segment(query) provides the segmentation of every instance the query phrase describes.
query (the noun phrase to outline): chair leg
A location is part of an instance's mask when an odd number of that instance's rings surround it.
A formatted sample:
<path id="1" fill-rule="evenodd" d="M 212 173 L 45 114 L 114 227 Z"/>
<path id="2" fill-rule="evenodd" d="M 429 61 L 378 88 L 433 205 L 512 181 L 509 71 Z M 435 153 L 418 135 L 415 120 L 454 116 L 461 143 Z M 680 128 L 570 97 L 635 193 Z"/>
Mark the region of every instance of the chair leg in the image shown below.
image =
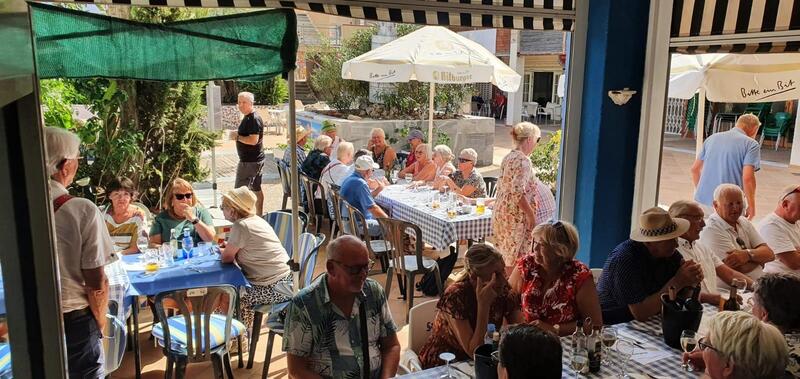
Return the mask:
<path id="1" fill-rule="evenodd" d="M 263 367 L 262 374 L 262 379 L 267 379 L 270 365 L 273 346 L 274 341 L 274 337 L 276 333 L 270 330 L 268 340 Z"/>
<path id="2" fill-rule="evenodd" d="M 230 360 L 230 353 L 226 352 L 224 356 L 222 358 L 227 376 L 229 379 L 233 379 L 234 377 Z"/>
<path id="3" fill-rule="evenodd" d="M 406 273 L 406 294 L 407 302 L 406 321 L 407 323 L 409 318 L 410 310 L 413 306 L 414 294 L 414 273 Z"/>
<path id="4" fill-rule="evenodd" d="M 185 377 L 186 372 L 187 364 L 186 358 L 182 357 L 181 357 L 176 360 L 176 378 L 179 379 L 184 379 Z"/>
<path id="5" fill-rule="evenodd" d="M 221 356 L 217 354 L 212 354 L 211 356 L 212 366 L 214 374 L 214 378 L 217 379 L 224 379 L 222 360 Z"/>
<path id="6" fill-rule="evenodd" d="M 285 194 L 284 193 L 282 205 L 281 209 L 286 209 L 287 201 L 289 196 Z"/>
<path id="7" fill-rule="evenodd" d="M 387 270 L 386 279 L 386 284 L 384 288 L 385 292 L 386 299 L 390 298 L 391 286 L 393 270 L 390 266 Z"/>
<path id="8" fill-rule="evenodd" d="M 236 341 L 238 350 L 237 354 L 238 356 L 238 368 L 242 368 L 244 367 L 243 358 L 242 339 L 241 335 L 236 337 Z"/>
<path id="9" fill-rule="evenodd" d="M 437 286 L 438 294 L 441 297 L 443 293 L 442 282 L 440 272 L 438 265 L 437 265 L 435 269 L 435 277 Z"/>
<path id="10" fill-rule="evenodd" d="M 173 373 L 174 359 L 169 355 L 167 355 L 167 360 L 165 372 L 165 379 L 172 379 L 173 375 Z"/>
<path id="11" fill-rule="evenodd" d="M 254 314 L 253 323 L 250 336 L 250 343 L 248 356 L 248 360 L 246 368 L 251 369 L 252 368 L 255 352 L 258 342 L 260 335 L 263 317 L 263 313 L 256 311 Z"/>
<path id="12" fill-rule="evenodd" d="M 398 280 L 398 285 L 400 292 L 401 296 L 403 300 L 407 300 L 406 292 L 409 284 L 406 280 L 406 277 L 402 275 L 398 272 L 396 275 Z M 415 284 L 411 283 L 411 287 Z"/>

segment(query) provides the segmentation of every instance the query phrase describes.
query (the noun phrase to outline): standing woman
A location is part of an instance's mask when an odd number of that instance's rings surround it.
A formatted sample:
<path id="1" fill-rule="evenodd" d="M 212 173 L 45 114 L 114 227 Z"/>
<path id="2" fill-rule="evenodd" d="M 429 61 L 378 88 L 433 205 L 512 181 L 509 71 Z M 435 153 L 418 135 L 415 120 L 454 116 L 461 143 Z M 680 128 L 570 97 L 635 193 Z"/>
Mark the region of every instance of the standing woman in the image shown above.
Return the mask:
<path id="1" fill-rule="evenodd" d="M 110 203 L 104 215 L 105 224 L 112 239 L 116 251 L 122 254 L 132 254 L 138 252 L 138 242 L 140 238 L 147 240 L 147 232 L 145 222 L 146 217 L 143 211 L 138 207 L 131 203 L 137 194 L 133 183 L 130 179 L 123 177 L 112 179 L 106 189 Z"/>
<path id="2" fill-rule="evenodd" d="M 518 257 L 527 254 L 531 251 L 532 233 L 536 223 L 545 220 L 536 220 L 536 184 L 538 180 L 535 176 L 529 157 L 541 137 L 541 132 L 537 125 L 527 122 L 517 123 L 512 129 L 511 134 L 515 148 L 503 160 L 501 164 L 501 174 L 498 181 L 498 188 L 492 216 L 495 246 L 502 252 L 507 267 L 514 266 Z"/>
<path id="3" fill-rule="evenodd" d="M 188 227 L 194 243 L 196 244 L 202 241 L 209 242 L 214 241 L 216 232 L 213 226 L 213 221 L 209 212 L 199 204 L 192 187 L 190 183 L 180 178 L 176 178 L 171 183 L 164 197 L 162 205 L 163 209 L 161 213 L 157 215 L 150 230 L 150 244 L 158 246 L 165 242 L 169 242 L 171 238 L 170 234 L 171 230 L 175 230 L 175 238 L 181 241 L 183 234 L 183 229 Z"/>

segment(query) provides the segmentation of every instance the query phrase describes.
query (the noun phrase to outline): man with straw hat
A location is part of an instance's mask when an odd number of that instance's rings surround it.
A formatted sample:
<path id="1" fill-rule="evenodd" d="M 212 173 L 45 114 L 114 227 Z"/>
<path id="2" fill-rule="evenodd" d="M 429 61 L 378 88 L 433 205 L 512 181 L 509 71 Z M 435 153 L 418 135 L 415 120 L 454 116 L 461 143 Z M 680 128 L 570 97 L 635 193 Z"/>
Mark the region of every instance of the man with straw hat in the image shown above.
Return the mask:
<path id="1" fill-rule="evenodd" d="M 330 160 L 332 161 L 338 159 L 337 152 L 338 147 L 341 142 L 345 142 L 345 140 L 338 136 L 338 128 L 336 124 L 329 120 L 322 121 L 321 133 L 331 138 L 332 141 L 331 145 L 331 149 Z"/>
<path id="2" fill-rule="evenodd" d="M 306 143 L 308 137 L 311 133 L 310 131 L 301 126 L 297 126 L 295 131 L 296 135 L 296 144 L 295 148 L 297 153 L 297 167 L 300 168 L 304 162 L 307 156 L 304 147 Z M 282 160 L 290 168 L 291 153 L 290 146 L 287 146 L 284 152 Z"/>
<path id="3" fill-rule="evenodd" d="M 690 227 L 689 221 L 678 218 L 673 218 L 663 209 L 655 207 L 647 210 L 640 216 L 638 228 L 631 232 L 630 238 L 617 246 L 609 255 L 598 283 L 598 292 L 603 313 L 603 321 L 607 324 L 616 324 L 630 321 L 634 318 L 643 321 L 661 312 L 660 295 L 673 287 L 677 290 L 698 285 L 703 280 L 702 267 L 693 261 L 684 261 L 681 255 L 675 250 L 678 246 L 677 238 L 685 233 Z"/>

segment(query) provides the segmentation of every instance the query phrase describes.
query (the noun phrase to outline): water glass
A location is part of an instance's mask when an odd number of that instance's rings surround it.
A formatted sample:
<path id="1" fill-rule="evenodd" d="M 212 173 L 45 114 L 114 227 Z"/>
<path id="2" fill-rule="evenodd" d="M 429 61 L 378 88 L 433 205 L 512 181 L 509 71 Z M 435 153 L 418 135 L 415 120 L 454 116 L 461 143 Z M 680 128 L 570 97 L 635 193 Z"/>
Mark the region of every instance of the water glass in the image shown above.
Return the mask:
<path id="1" fill-rule="evenodd" d="M 631 341 L 623 339 L 617 341 L 616 348 L 621 360 L 619 377 L 624 379 L 631 378 L 627 373 L 627 365 L 629 360 L 635 352 L 635 344 Z"/>
<path id="2" fill-rule="evenodd" d="M 195 256 L 198 257 L 202 257 L 206 255 L 210 255 L 211 245 L 211 243 L 207 242 L 199 242 L 197 250 L 196 248 Z"/>

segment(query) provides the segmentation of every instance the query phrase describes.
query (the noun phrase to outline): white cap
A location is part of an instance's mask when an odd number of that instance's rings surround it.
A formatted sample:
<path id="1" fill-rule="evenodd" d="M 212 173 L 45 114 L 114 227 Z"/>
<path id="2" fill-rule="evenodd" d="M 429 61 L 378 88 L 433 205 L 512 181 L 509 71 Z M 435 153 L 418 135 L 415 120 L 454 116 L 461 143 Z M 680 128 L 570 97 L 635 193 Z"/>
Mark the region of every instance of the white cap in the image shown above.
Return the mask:
<path id="1" fill-rule="evenodd" d="M 378 164 L 374 163 L 372 157 L 367 155 L 363 155 L 358 158 L 355 162 L 355 169 L 362 171 L 371 169 L 375 169 L 379 168 Z"/>

